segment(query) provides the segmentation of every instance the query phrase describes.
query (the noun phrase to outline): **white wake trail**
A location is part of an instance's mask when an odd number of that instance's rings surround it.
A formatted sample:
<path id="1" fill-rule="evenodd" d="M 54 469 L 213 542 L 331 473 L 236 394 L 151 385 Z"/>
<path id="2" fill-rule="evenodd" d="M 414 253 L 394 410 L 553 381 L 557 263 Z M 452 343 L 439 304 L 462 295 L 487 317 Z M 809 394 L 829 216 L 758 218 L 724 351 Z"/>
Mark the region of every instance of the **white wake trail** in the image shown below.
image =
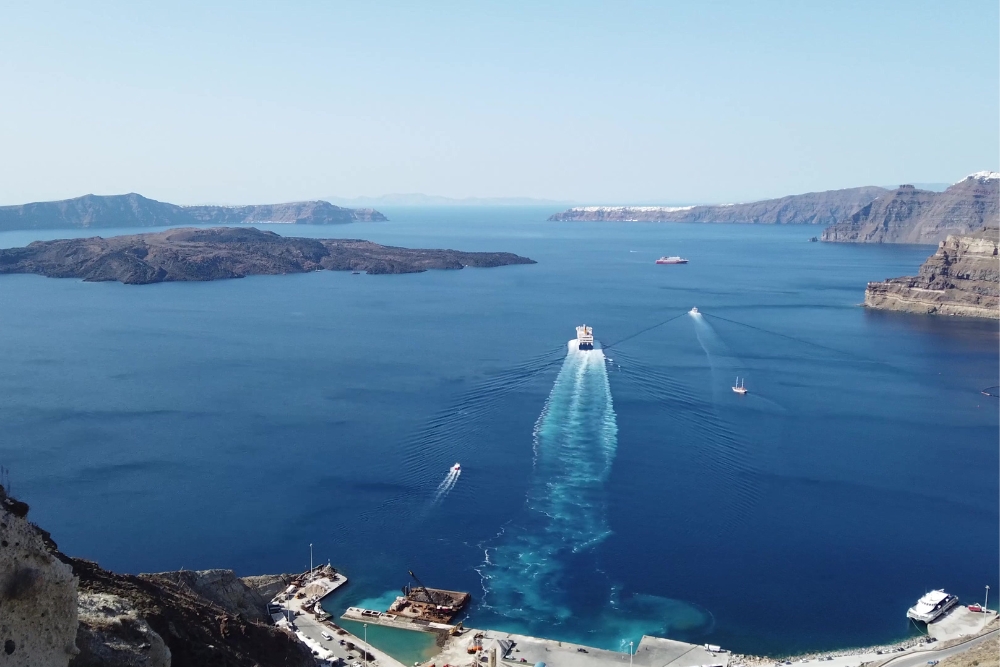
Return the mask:
<path id="1" fill-rule="evenodd" d="M 461 474 L 461 470 L 451 470 L 437 488 L 433 499 L 433 503 L 437 503 L 447 496 L 456 484 Z"/>

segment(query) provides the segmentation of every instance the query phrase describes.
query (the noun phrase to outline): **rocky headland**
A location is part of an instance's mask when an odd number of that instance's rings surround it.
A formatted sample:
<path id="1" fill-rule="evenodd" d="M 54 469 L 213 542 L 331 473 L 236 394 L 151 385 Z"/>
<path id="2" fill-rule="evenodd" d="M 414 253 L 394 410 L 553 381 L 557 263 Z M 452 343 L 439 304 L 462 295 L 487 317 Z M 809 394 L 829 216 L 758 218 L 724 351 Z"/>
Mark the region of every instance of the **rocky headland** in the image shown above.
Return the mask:
<path id="1" fill-rule="evenodd" d="M 858 209 L 845 219 L 826 229 L 821 237 L 823 241 L 840 242 L 936 244 L 950 235 L 970 234 L 984 227 L 992 227 L 1000 224 L 1000 173 L 983 171 L 973 174 L 941 192 L 922 190 L 906 184 Z"/>
<path id="2" fill-rule="evenodd" d="M 234 206 L 181 206 L 147 198 L 135 193 L 109 196 L 89 195 L 71 199 L 11 206 L 0 206 L 0 231 L 22 229 L 145 227 L 178 225 L 258 223 L 267 222 L 301 224 L 343 224 L 361 221 L 385 221 L 385 216 L 371 208 L 352 209 L 339 207 L 324 201 L 311 201 L 264 205 Z"/>
<path id="3" fill-rule="evenodd" d="M 0 609 L 0 641 L 4 665 L 31 667 L 169 667 L 174 664 L 189 667 L 310 667 L 316 664 L 309 649 L 291 633 L 270 624 L 262 593 L 226 570 L 129 575 L 110 572 L 89 561 L 65 556 L 46 532 L 28 521 L 28 505 L 10 497 L 0 484 Z M 254 578 L 267 585 L 283 576 Z"/>
<path id="4" fill-rule="evenodd" d="M 864 305 L 868 308 L 916 313 L 1000 319 L 1000 257 L 998 253 L 999 229 L 991 227 L 972 234 L 948 236 L 946 240 L 941 242 L 937 250 L 921 267 L 917 276 L 893 278 L 880 282 L 869 282 L 865 294 Z"/>
<path id="5" fill-rule="evenodd" d="M 50 277 L 81 278 L 87 281 L 117 281 L 128 284 L 145 284 L 169 281 L 205 281 L 259 275 L 302 273 L 320 270 L 355 271 L 373 274 L 394 274 L 420 272 L 432 269 L 460 269 L 466 267 L 494 267 L 517 264 L 534 264 L 533 260 L 506 252 L 465 252 L 452 250 L 412 249 L 384 246 L 363 240 L 339 239 L 315 239 L 288 237 L 250 227 L 221 227 L 204 229 L 180 228 L 157 233 L 33 242 L 27 246 L 0 250 L 0 274 L 31 273 Z"/>
<path id="6" fill-rule="evenodd" d="M 805 224 L 832 225 L 887 192 L 884 188 L 872 186 L 809 193 L 749 203 L 679 207 L 645 206 L 595 206 L 575 207 L 549 217 L 550 221 L 619 221 L 784 224 Z"/>

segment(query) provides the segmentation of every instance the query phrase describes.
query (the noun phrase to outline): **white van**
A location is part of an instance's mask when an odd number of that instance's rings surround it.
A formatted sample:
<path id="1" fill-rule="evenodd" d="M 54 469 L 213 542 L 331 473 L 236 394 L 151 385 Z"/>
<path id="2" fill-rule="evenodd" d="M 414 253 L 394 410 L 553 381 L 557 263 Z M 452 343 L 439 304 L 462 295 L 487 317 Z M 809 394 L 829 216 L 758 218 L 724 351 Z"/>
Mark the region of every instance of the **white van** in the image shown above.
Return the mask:
<path id="1" fill-rule="evenodd" d="M 333 639 L 332 635 L 325 631 L 321 631 L 321 635 L 325 640 L 332 641 Z"/>

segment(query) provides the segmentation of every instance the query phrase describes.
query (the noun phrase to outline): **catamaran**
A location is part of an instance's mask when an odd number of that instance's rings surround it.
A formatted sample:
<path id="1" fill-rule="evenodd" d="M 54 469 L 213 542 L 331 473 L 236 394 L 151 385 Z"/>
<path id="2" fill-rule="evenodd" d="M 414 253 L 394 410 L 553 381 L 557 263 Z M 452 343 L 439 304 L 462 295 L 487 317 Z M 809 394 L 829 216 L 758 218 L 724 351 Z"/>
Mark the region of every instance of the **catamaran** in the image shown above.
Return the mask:
<path id="1" fill-rule="evenodd" d="M 744 381 L 741 381 L 737 375 L 736 381 L 736 385 L 731 388 L 736 394 L 744 395 L 748 392 L 744 385 Z"/>

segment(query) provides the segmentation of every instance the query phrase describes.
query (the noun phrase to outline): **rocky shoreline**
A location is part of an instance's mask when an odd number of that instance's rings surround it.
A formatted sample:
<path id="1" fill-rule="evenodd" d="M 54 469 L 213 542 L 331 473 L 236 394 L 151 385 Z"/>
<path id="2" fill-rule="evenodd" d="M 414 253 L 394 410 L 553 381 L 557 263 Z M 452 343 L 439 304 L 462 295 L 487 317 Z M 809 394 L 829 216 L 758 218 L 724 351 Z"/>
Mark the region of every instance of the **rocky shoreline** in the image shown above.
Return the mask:
<path id="1" fill-rule="evenodd" d="M 884 281 L 868 283 L 865 293 L 864 306 L 871 309 L 952 316 L 1000 319 L 1000 257 L 998 253 L 1000 230 L 994 227 L 973 234 L 948 236 L 939 246 L 937 250 L 921 267 L 917 276 L 893 278 Z"/>
<path id="2" fill-rule="evenodd" d="M 239 228 L 222 227 L 218 228 L 182 228 L 156 233 L 34 242 L 25 247 L 0 249 L 0 274 L 29 273 L 60 278 L 81 278 L 86 281 L 116 281 L 128 284 L 146 284 L 170 281 L 208 281 L 258 275 L 273 275 L 309 272 L 323 270 L 364 272 L 370 274 L 393 274 L 421 272 L 432 269 L 461 269 L 465 267 L 495 267 L 518 264 L 535 264 L 533 260 L 507 252 L 465 252 L 452 250 L 414 249 L 384 246 L 363 240 L 347 239 L 319 239 L 288 237 L 250 227 Z"/>

